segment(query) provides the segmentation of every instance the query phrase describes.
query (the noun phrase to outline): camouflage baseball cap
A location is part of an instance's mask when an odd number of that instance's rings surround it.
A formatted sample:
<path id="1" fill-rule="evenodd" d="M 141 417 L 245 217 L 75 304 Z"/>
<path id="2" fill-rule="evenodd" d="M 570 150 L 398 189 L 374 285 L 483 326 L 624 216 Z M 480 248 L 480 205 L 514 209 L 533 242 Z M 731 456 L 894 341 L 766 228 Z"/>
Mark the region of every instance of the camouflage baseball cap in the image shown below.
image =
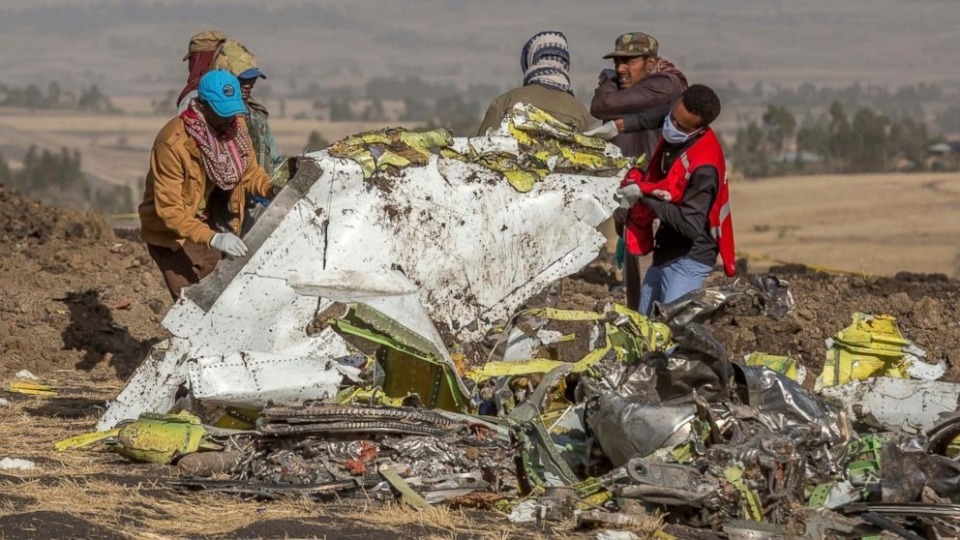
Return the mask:
<path id="1" fill-rule="evenodd" d="M 657 57 L 659 45 L 657 40 L 653 37 L 647 34 L 640 32 L 633 32 L 623 34 L 616 39 L 614 51 L 604 56 L 603 58 L 644 56 Z"/>
<path id="2" fill-rule="evenodd" d="M 189 41 L 188 52 L 181 60 L 186 61 L 192 53 L 201 52 L 207 52 L 214 51 L 226 40 L 226 36 L 221 32 L 213 30 L 207 30 L 194 35 Z"/>
<path id="3" fill-rule="evenodd" d="M 267 78 L 259 69 L 254 55 L 241 43 L 237 41 L 227 41 L 221 48 L 219 53 L 213 64 L 212 69 L 222 69 L 227 71 L 242 79 L 259 78 Z"/>

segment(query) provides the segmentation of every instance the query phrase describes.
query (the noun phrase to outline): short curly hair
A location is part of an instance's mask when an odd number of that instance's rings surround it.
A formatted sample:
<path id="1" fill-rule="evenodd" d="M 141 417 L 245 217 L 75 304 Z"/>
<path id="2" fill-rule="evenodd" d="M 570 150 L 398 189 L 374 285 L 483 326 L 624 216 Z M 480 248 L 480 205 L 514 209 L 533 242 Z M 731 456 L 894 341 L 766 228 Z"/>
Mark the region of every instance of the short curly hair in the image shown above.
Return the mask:
<path id="1" fill-rule="evenodd" d="M 710 125 L 719 115 L 721 110 L 721 106 L 719 98 L 713 89 L 707 86 L 700 84 L 693 84 L 682 93 L 681 98 L 684 107 L 691 113 L 702 118 L 702 127 Z"/>

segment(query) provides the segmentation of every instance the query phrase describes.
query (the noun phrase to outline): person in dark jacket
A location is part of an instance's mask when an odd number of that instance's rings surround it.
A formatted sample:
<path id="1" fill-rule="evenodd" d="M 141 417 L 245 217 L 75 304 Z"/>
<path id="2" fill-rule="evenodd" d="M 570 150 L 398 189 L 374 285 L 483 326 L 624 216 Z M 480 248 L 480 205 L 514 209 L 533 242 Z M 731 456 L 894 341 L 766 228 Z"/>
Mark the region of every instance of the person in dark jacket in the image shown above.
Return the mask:
<path id="1" fill-rule="evenodd" d="M 631 115 L 666 106 L 676 100 L 687 86 L 687 80 L 683 73 L 672 64 L 659 56 L 659 43 L 653 36 L 640 32 L 631 32 L 618 37 L 613 51 L 603 57 L 614 61 L 614 69 L 603 69 L 591 102 L 590 113 L 598 119 L 607 121 L 598 128 L 584 133 L 607 139 L 621 149 L 624 156 L 635 157 L 645 154 L 649 160 L 660 135 L 660 129 L 639 131 L 632 125 L 624 125 L 625 119 L 633 118 Z M 641 261 L 638 253 L 627 252 L 624 261 L 624 280 L 628 308 L 638 309 L 642 276 L 642 267 L 649 264 L 648 256 Z M 623 220 L 617 220 L 616 227 L 618 234 L 622 234 Z"/>
<path id="2" fill-rule="evenodd" d="M 671 108 L 664 107 L 631 117 L 632 129 L 648 129 L 662 124 L 662 137 L 655 150 L 645 174 L 646 180 L 654 182 L 663 180 L 688 178 L 682 201 L 666 201 L 643 195 L 640 186 L 628 178 L 617 192 L 622 208 L 629 209 L 631 217 L 636 214 L 635 205 L 643 205 L 655 213 L 660 222 L 655 238 L 652 264 L 643 280 L 639 312 L 650 316 L 654 302 L 671 303 L 690 291 L 700 288 L 716 263 L 718 254 L 722 256 L 726 274 L 731 277 L 735 272 L 733 230 L 723 150 L 710 125 L 718 116 L 721 108 L 719 99 L 713 90 L 703 85 L 691 85 Z M 628 218 L 625 232 L 627 244 L 632 244 L 632 224 Z"/>
<path id="3" fill-rule="evenodd" d="M 478 131 L 478 136 L 484 136 L 489 129 L 495 129 L 500 126 L 502 120 L 517 103 L 531 104 L 578 131 L 584 130 L 591 121 L 585 106 L 574 95 L 569 76 L 570 56 L 567 38 L 561 31 L 542 31 L 531 37 L 522 48 L 520 62 L 523 79 L 523 86 L 511 90 L 495 98 L 490 105 Z"/>

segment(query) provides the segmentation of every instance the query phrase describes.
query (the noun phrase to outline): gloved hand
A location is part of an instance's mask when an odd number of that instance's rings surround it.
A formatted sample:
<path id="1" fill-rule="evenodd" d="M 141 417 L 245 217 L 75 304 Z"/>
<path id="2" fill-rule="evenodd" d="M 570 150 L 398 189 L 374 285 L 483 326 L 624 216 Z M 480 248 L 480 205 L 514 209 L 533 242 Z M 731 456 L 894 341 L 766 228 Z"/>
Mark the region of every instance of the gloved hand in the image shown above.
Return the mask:
<path id="1" fill-rule="evenodd" d="M 216 233 L 210 242 L 210 246 L 224 254 L 235 257 L 241 257 L 247 254 L 247 247 L 239 237 L 231 233 Z"/>
<path id="2" fill-rule="evenodd" d="M 643 194 L 638 185 L 632 183 L 620 188 L 615 192 L 614 199 L 620 203 L 619 207 L 623 209 L 629 209 L 643 197 Z"/>
<path id="3" fill-rule="evenodd" d="M 595 128 L 583 132 L 583 135 L 592 137 L 596 137 L 606 141 L 606 140 L 610 140 L 619 134 L 619 130 L 616 125 L 615 121 L 608 121 Z"/>

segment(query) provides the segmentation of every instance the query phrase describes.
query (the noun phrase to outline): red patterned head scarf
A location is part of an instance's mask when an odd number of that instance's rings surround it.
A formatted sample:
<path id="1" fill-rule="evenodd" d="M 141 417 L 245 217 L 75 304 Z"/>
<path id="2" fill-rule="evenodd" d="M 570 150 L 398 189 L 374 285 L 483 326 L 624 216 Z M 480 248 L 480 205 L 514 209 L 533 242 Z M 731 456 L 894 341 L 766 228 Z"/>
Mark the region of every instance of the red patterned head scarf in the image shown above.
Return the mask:
<path id="1" fill-rule="evenodd" d="M 236 117 L 227 132 L 219 135 L 210 127 L 194 99 L 180 115 L 186 131 L 197 144 L 207 177 L 223 190 L 229 191 L 238 185 L 246 169 L 250 164 L 253 146 L 247 129 L 239 129 L 239 122 Z"/>

